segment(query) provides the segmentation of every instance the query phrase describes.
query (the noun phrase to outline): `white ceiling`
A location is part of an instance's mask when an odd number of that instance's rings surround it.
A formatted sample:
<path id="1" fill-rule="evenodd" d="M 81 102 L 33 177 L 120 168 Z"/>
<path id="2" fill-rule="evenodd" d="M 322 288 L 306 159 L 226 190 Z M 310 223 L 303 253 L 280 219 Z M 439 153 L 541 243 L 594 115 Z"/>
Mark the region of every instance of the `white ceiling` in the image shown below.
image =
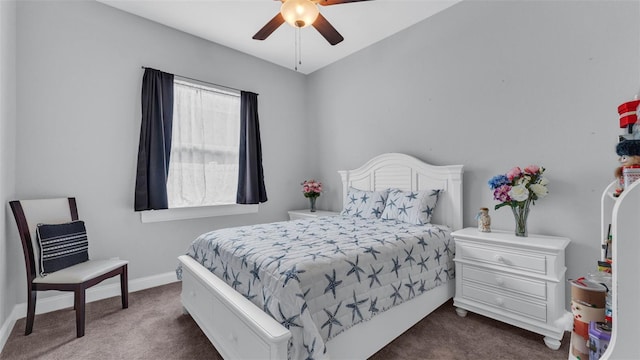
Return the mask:
<path id="1" fill-rule="evenodd" d="M 253 40 L 252 36 L 279 12 L 281 2 L 276 0 L 96 0 L 102 3 L 139 16 L 288 68 L 293 69 L 295 64 L 295 29 L 285 23 L 264 41 Z M 343 36 L 346 40 L 332 47 L 312 26 L 301 30 L 301 48 L 302 64 L 297 67 L 299 72 L 308 74 L 398 32 L 451 6 L 462 0 L 376 0 L 319 7 L 322 14 Z"/>

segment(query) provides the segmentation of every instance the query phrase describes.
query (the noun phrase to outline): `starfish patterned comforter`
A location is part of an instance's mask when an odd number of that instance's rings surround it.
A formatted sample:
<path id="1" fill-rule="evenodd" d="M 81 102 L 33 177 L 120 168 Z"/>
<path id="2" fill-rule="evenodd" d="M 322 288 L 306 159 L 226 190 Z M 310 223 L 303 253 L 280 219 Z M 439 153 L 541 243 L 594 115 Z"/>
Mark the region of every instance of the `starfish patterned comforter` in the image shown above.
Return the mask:
<path id="1" fill-rule="evenodd" d="M 188 254 L 291 331 L 292 337 L 289 347 L 289 357 L 293 359 L 317 359 L 323 357 L 326 342 L 357 323 L 367 320 L 393 306 L 421 295 L 431 289 L 454 279 L 454 244 L 448 227 L 439 225 L 413 225 L 393 220 L 369 219 L 345 216 L 331 216 L 217 230 L 200 235 L 188 248 Z"/>

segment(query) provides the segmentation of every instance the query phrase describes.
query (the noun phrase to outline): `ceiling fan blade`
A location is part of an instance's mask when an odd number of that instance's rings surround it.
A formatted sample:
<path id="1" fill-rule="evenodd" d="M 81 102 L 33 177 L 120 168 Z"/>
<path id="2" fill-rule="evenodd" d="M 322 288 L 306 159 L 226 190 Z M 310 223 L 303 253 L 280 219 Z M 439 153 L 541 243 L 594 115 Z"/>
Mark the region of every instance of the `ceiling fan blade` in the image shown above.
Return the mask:
<path id="1" fill-rule="evenodd" d="M 285 22 L 283 17 L 279 11 L 278 14 L 273 18 L 262 28 L 253 36 L 253 39 L 258 40 L 264 40 L 270 35 L 281 25 Z"/>
<path id="2" fill-rule="evenodd" d="M 318 14 L 317 18 L 312 25 L 331 45 L 335 45 L 339 43 L 344 40 L 343 36 L 332 26 L 322 14 Z"/>
<path id="3" fill-rule="evenodd" d="M 318 5 L 325 6 L 341 4 L 346 3 L 356 2 L 367 1 L 371 1 L 369 0 L 318 0 L 317 3 Z"/>

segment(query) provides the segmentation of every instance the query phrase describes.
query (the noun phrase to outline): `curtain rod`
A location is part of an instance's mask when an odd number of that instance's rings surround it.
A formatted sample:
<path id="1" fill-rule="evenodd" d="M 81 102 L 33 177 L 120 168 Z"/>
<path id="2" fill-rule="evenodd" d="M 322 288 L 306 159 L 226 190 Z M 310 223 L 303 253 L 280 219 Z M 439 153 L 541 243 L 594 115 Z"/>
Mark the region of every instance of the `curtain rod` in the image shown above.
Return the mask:
<path id="1" fill-rule="evenodd" d="M 172 75 L 177 76 L 186 79 L 203 83 L 232 90 L 240 92 L 245 90 L 238 89 L 231 87 L 201 80 L 177 74 Z M 145 69 L 149 69 L 156 70 L 158 69 L 143 66 L 140 68 Z"/>

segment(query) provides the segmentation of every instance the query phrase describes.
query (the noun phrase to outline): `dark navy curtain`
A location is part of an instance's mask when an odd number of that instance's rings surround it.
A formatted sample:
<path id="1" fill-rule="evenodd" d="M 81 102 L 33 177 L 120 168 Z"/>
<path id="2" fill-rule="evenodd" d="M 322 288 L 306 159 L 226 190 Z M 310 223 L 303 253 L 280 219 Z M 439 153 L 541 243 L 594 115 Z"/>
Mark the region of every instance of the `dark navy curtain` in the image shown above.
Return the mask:
<path id="1" fill-rule="evenodd" d="M 172 130 L 173 104 L 173 85 L 174 75 L 162 72 L 154 69 L 146 68 L 144 73 L 142 87 L 142 116 L 135 188 L 135 211 L 164 209 L 168 208 L 167 192 L 166 188 L 169 166 Z"/>
<path id="2" fill-rule="evenodd" d="M 250 92 L 241 91 L 241 124 L 239 164 L 239 173 L 237 199 L 237 204 L 256 204 L 268 201 L 264 181 L 258 113 L 258 95 Z"/>

